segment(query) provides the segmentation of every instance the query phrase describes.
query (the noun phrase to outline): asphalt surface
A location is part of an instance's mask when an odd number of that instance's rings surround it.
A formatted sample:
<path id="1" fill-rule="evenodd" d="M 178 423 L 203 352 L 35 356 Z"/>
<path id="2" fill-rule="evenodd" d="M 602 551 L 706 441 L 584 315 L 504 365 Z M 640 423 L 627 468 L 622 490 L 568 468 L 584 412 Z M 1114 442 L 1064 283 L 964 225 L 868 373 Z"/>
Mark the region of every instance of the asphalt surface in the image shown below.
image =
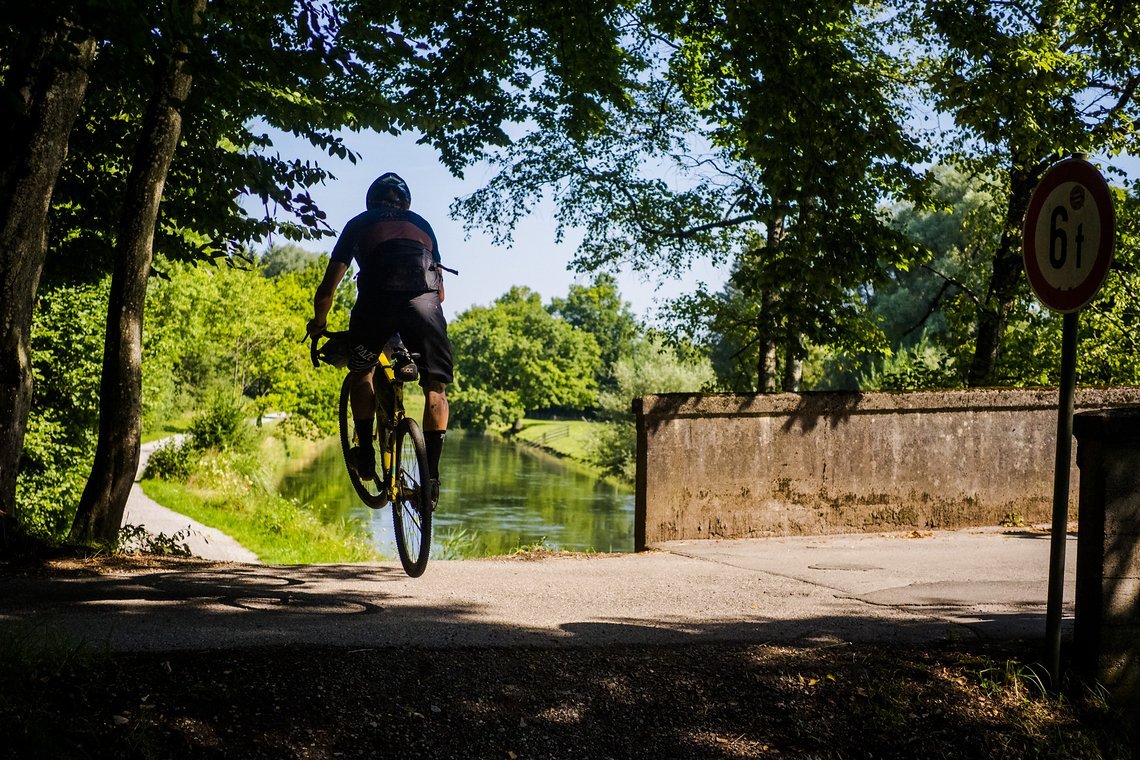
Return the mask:
<path id="1" fill-rule="evenodd" d="M 41 630 L 69 641 L 82 641 L 119 651 L 157 651 L 291 645 L 318 645 L 365 649 L 395 646 L 453 647 L 544 647 L 725 641 L 823 645 L 842 642 L 1037 639 L 1044 635 L 1049 544 L 1048 533 L 1027 529 L 709 541 L 672 542 L 643 554 L 431 562 L 421 579 L 406 578 L 398 563 L 295 566 L 270 566 L 241 563 L 199 563 L 168 569 L 49 577 L 12 574 L 0 576 L 0 629 Z M 1071 626 L 1076 545 L 1069 534 L 1065 626 Z"/>

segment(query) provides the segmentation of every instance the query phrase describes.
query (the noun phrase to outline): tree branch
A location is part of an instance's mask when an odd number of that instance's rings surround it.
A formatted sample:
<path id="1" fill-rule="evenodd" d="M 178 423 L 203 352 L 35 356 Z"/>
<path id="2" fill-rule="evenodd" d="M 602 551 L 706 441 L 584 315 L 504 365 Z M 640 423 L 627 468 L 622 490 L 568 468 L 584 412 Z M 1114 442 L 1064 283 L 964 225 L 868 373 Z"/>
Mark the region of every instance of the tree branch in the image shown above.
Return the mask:
<path id="1" fill-rule="evenodd" d="M 964 284 L 956 279 L 946 275 L 927 264 L 922 264 L 920 268 L 925 270 L 944 280 L 946 283 L 957 287 L 969 296 L 977 306 L 982 307 L 982 300 L 968 287 Z"/>
<path id="2" fill-rule="evenodd" d="M 958 287 L 956 284 L 948 280 L 944 280 L 943 284 L 936 295 L 931 301 L 926 311 L 913 326 L 906 330 L 903 334 L 904 337 L 909 335 L 920 327 L 924 325 L 929 318 L 934 314 L 948 290 L 952 287 Z"/>
<path id="3" fill-rule="evenodd" d="M 1046 26 L 1042 20 L 1038 18 L 1023 4 L 1014 0 L 993 0 L 993 5 L 1000 7 L 1008 8 L 1018 12 L 1034 27 L 1037 32 L 1045 32 Z"/>
<path id="4" fill-rule="evenodd" d="M 763 218 L 757 214 L 747 214 L 678 230 L 672 231 L 661 228 L 653 228 L 641 220 L 641 205 L 636 197 L 624 183 L 611 181 L 604 177 L 595 175 L 595 180 L 610 183 L 620 194 L 624 195 L 634 213 L 633 221 L 644 234 L 672 240 L 683 240 L 693 238 L 700 234 L 711 230 L 735 226 L 752 221 L 759 221 Z"/>

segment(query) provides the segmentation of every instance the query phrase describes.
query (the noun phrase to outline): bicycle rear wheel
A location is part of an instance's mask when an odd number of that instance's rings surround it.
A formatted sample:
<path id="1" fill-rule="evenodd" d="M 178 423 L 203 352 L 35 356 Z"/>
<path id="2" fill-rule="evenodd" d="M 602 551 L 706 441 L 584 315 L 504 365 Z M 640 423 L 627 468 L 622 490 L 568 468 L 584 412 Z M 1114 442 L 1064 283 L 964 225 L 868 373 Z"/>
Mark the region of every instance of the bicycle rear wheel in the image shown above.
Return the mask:
<path id="1" fill-rule="evenodd" d="M 340 394 L 338 415 L 340 438 L 342 453 L 350 481 L 357 494 L 366 505 L 376 510 L 387 505 L 388 497 L 382 481 L 382 474 L 378 474 L 378 480 L 362 480 L 357 472 L 352 449 L 358 445 L 350 399 L 352 384 L 350 375 L 345 378 Z M 369 442 L 370 446 L 375 442 Z"/>
<path id="2" fill-rule="evenodd" d="M 419 577 L 426 568 L 430 548 L 432 511 L 426 449 L 422 433 L 417 423 L 409 418 L 402 418 L 396 429 L 396 477 L 397 496 L 392 506 L 393 520 L 397 547 L 401 562 L 407 574 L 412 577 Z"/>

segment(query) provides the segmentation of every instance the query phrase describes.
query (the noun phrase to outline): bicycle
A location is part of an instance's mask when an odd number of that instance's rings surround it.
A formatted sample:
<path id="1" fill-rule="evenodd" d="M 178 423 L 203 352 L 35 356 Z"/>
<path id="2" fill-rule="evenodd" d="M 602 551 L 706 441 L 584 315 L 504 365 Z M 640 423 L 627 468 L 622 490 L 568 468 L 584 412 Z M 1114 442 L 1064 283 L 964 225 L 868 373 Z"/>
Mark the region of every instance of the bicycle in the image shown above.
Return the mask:
<path id="1" fill-rule="evenodd" d="M 381 352 L 373 378 L 377 408 L 373 437 L 378 444 L 376 479 L 362 479 L 356 466 L 354 450 L 359 445 L 350 400 L 353 376 L 347 375 L 342 385 L 338 409 L 339 435 L 345 466 L 354 489 L 366 506 L 379 510 L 391 503 L 397 549 L 402 566 L 410 577 L 420 577 L 426 568 L 430 546 L 432 515 L 426 446 L 418 423 L 404 413 L 403 385 L 406 380 L 398 377 L 391 358 Z M 324 363 L 341 368 L 347 367 L 350 348 L 347 332 L 326 332 L 324 345 L 313 337 L 310 350 L 314 367 Z"/>

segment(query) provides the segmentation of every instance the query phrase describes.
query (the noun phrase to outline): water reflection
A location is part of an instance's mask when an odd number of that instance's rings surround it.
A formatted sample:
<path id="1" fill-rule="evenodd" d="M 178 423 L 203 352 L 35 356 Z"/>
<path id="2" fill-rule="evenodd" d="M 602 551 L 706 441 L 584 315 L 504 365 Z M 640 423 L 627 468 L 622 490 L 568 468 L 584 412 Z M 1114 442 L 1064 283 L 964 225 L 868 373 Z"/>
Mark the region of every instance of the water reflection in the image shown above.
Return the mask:
<path id="1" fill-rule="evenodd" d="M 493 438 L 452 433 L 448 437 L 441 462 L 442 484 L 440 504 L 435 516 L 433 555 L 447 536 L 464 535 L 465 540 L 448 542 L 467 556 L 503 554 L 521 545 L 532 544 L 544 539 L 548 545 L 565 549 L 626 552 L 633 550 L 633 494 L 579 471 L 552 457 L 501 442 Z M 327 521 L 354 519 L 365 525 L 379 549 L 394 557 L 390 509 L 372 510 L 360 504 L 345 475 L 339 447 L 333 446 L 307 470 L 288 477 L 281 485 L 282 494 L 315 505 Z"/>

